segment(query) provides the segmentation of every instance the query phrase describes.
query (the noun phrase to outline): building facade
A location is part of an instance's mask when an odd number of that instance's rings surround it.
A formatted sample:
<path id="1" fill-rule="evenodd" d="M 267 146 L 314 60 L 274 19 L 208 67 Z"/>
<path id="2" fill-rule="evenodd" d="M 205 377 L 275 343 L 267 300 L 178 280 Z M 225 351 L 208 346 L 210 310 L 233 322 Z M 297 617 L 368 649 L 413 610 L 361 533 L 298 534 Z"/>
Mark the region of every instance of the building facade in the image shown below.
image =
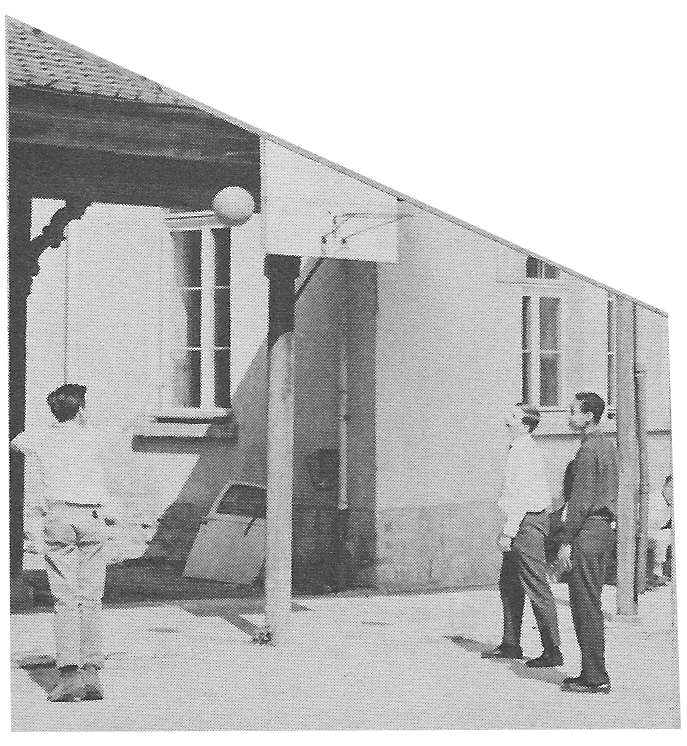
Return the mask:
<path id="1" fill-rule="evenodd" d="M 323 587 L 364 585 L 393 590 L 462 587 L 495 582 L 500 561 L 496 541 L 503 519 L 497 506 L 507 449 L 503 412 L 515 401 L 539 404 L 544 414 L 536 435 L 546 454 L 553 497 L 559 498 L 563 472 L 579 443 L 567 426 L 567 408 L 575 391 L 594 390 L 610 403 L 604 428 L 615 430 L 615 294 L 472 228 L 451 222 L 413 204 L 398 202 L 397 263 L 329 259 L 303 260 L 296 309 L 294 476 L 294 575 Z M 89 417 L 100 422 L 123 421 L 147 408 L 153 420 L 136 422 L 123 438 L 113 439 L 107 464 L 110 487 L 125 503 L 130 526 L 152 525 L 149 535 L 132 552 L 184 560 L 202 519 L 227 481 L 266 482 L 267 283 L 262 270 L 261 213 L 239 228 L 225 229 L 208 213 L 173 213 L 156 208 L 95 204 L 70 229 L 65 243 L 44 253 L 28 306 L 26 409 L 28 426 L 48 424 L 45 395 L 66 380 L 89 386 Z M 669 378 L 667 317 L 653 310 L 637 306 L 637 359 L 647 370 L 649 413 L 648 434 L 651 487 L 656 489 L 671 470 Z M 33 200 L 33 232 L 39 232 L 59 203 Z M 39 497 L 36 473 L 27 465 L 26 496 Z"/>

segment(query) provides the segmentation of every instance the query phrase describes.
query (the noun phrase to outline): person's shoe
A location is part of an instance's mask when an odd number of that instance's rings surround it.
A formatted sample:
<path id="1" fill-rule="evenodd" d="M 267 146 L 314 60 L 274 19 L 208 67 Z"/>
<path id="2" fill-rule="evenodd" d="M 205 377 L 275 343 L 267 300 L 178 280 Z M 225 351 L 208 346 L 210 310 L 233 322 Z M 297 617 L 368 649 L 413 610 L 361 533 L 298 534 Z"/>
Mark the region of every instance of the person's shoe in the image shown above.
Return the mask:
<path id="1" fill-rule="evenodd" d="M 87 666 L 82 669 L 85 688 L 85 700 L 102 700 L 104 697 L 104 691 L 99 678 L 98 669 L 94 666 Z"/>
<path id="2" fill-rule="evenodd" d="M 507 645 L 502 643 L 494 649 L 482 652 L 481 654 L 481 658 L 486 659 L 522 659 L 523 655 L 521 647 L 517 646 Z"/>
<path id="3" fill-rule="evenodd" d="M 86 697 L 86 689 L 81 671 L 78 668 L 73 671 L 60 671 L 60 677 L 58 683 L 54 689 L 49 693 L 47 698 L 51 702 L 75 702 L 84 700 Z"/>
<path id="4" fill-rule="evenodd" d="M 540 668 L 557 667 L 563 665 L 563 658 L 560 650 L 556 649 L 557 650 L 547 651 L 543 652 L 539 657 L 526 661 L 525 666 L 532 668 Z"/>
<path id="5" fill-rule="evenodd" d="M 573 678 L 568 678 L 564 679 L 561 689 L 566 692 L 583 693 L 603 693 L 608 694 L 611 690 L 611 686 L 610 682 L 607 682 L 599 684 L 592 684 L 588 683 L 581 677 L 577 677 Z"/>

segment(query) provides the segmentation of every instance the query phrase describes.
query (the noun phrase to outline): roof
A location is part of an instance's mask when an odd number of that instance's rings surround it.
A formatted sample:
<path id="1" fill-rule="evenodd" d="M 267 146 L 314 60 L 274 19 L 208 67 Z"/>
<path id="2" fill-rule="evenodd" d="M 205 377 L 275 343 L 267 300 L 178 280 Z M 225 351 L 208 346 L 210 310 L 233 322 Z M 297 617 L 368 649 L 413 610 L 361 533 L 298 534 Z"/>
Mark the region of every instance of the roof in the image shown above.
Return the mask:
<path id="1" fill-rule="evenodd" d="M 15 19 L 6 16 L 7 83 L 11 87 L 54 90 L 72 94 L 91 95 L 106 98 L 177 107 L 194 108 L 189 100 L 154 82 Z"/>

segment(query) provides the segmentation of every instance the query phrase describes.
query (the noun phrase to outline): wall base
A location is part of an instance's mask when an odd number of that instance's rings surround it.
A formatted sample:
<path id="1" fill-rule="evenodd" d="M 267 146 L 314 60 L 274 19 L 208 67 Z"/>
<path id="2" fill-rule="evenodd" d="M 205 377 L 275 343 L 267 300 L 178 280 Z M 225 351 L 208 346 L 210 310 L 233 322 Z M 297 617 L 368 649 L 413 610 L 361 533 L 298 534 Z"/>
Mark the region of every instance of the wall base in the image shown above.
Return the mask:
<path id="1" fill-rule="evenodd" d="M 375 584 L 380 591 L 414 591 L 492 585 L 498 581 L 501 558 L 496 542 L 504 522 L 500 509 L 493 503 L 472 502 L 468 503 L 388 509 L 379 513 L 377 523 L 377 539 L 378 556 L 375 565 Z"/>

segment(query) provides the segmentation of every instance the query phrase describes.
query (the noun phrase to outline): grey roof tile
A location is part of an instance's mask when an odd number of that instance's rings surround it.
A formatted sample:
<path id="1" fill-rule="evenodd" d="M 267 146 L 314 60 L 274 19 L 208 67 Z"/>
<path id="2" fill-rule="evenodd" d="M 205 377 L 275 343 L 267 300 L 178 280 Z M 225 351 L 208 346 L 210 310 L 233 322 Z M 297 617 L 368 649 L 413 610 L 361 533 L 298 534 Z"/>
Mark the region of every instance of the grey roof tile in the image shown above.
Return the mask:
<path id="1" fill-rule="evenodd" d="M 189 108 L 196 108 L 184 98 L 152 81 L 78 48 L 13 18 L 6 17 L 7 82 L 10 87 L 45 88 L 79 94 Z"/>

